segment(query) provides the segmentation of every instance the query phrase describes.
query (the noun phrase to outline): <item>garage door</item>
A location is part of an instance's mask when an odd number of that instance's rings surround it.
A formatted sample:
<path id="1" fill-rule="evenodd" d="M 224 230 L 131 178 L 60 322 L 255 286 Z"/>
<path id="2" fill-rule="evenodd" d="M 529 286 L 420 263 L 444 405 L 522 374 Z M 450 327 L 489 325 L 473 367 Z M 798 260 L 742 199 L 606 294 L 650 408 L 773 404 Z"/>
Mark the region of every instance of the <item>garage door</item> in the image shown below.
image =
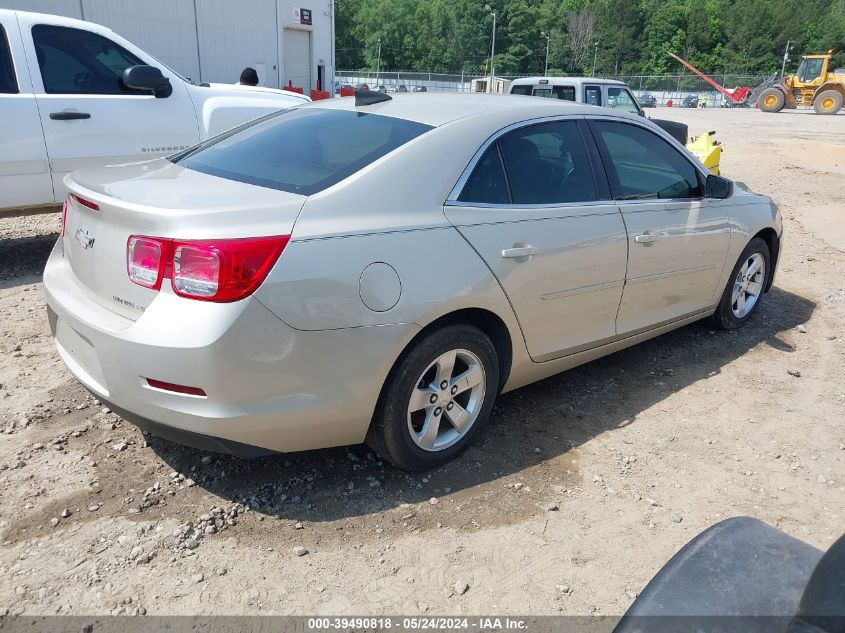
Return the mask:
<path id="1" fill-rule="evenodd" d="M 296 87 L 302 87 L 307 95 L 311 87 L 311 44 L 310 39 L 311 35 L 310 31 L 295 29 L 283 29 L 283 56 L 284 71 L 283 84 L 287 86 L 289 81 Z"/>

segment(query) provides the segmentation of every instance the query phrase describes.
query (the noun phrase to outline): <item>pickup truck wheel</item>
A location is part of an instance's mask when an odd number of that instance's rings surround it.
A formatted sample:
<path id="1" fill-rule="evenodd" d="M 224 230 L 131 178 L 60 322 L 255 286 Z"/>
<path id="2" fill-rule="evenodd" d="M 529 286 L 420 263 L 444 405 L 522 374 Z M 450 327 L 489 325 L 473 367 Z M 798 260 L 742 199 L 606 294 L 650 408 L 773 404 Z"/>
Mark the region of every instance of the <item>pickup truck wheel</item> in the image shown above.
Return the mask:
<path id="1" fill-rule="evenodd" d="M 762 92 L 758 100 L 758 106 L 761 111 L 766 112 L 775 113 L 780 111 L 784 108 L 785 102 L 785 95 L 779 88 L 769 88 Z"/>
<path id="2" fill-rule="evenodd" d="M 477 328 L 463 323 L 445 326 L 430 333 L 405 352 L 391 372 L 384 387 L 366 440 L 369 446 L 384 459 L 405 470 L 414 471 L 428 470 L 453 459 L 473 441 L 490 415 L 498 389 L 499 371 L 495 348 L 489 338 Z"/>
<path id="3" fill-rule="evenodd" d="M 823 92 L 816 98 L 813 105 L 814 111 L 818 114 L 835 114 L 843 107 L 843 95 L 836 90 L 831 89 Z"/>
<path id="4" fill-rule="evenodd" d="M 758 308 L 767 283 L 770 266 L 770 253 L 768 245 L 763 239 L 756 237 L 751 240 L 737 260 L 717 308 L 712 317 L 714 324 L 721 329 L 731 330 L 742 326 Z"/>

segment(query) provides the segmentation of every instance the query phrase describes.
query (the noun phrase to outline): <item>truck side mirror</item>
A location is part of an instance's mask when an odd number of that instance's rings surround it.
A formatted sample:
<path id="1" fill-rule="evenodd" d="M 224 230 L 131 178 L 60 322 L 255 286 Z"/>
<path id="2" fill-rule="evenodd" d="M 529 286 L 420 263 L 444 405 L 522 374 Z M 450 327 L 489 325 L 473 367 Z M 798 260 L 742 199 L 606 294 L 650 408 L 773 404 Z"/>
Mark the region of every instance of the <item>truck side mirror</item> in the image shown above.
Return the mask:
<path id="1" fill-rule="evenodd" d="M 733 190 L 733 181 L 714 174 L 709 174 L 706 179 L 705 184 L 705 198 L 726 199 L 732 196 Z"/>
<path id="2" fill-rule="evenodd" d="M 165 98 L 172 94 L 172 87 L 169 79 L 163 75 L 159 68 L 147 65 L 136 65 L 127 68 L 124 70 L 122 79 L 123 83 L 127 88 L 139 90 L 151 91 L 156 98 Z"/>

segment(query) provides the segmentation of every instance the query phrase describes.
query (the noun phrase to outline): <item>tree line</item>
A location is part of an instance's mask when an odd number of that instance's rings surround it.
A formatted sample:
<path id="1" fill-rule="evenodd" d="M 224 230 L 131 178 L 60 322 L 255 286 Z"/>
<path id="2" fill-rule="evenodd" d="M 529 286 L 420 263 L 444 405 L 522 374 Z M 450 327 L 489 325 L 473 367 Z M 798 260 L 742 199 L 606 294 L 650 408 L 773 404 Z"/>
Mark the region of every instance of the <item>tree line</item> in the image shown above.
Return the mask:
<path id="1" fill-rule="evenodd" d="M 549 74 L 592 74 L 594 66 L 597 74 L 678 74 L 685 70 L 666 53 L 673 52 L 707 73 L 769 74 L 780 70 L 784 49 L 789 40 L 794 46 L 787 72 L 794 69 L 802 53 L 821 53 L 833 48 L 839 50 L 835 62 L 845 66 L 845 0 L 336 0 L 337 68 L 344 70 L 370 69 L 482 74 L 489 72 L 493 11 L 496 15 L 495 68 L 497 74 L 543 74 L 548 46 Z"/>

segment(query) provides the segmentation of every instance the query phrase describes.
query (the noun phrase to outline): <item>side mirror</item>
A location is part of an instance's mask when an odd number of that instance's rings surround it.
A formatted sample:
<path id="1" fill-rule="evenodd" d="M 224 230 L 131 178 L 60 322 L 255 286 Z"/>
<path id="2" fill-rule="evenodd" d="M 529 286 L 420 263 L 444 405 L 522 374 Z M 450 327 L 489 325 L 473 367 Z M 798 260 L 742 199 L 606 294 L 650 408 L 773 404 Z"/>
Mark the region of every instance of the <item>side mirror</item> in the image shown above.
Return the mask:
<path id="1" fill-rule="evenodd" d="M 709 174 L 706 179 L 705 186 L 705 197 L 715 199 L 726 199 L 732 196 L 733 192 L 733 181 L 714 174 Z"/>
<path id="2" fill-rule="evenodd" d="M 164 76 L 159 68 L 147 65 L 137 65 L 125 68 L 122 79 L 123 83 L 127 88 L 138 90 L 143 90 L 152 92 L 156 98 L 167 98 L 172 92 L 172 87 L 169 79 Z"/>

